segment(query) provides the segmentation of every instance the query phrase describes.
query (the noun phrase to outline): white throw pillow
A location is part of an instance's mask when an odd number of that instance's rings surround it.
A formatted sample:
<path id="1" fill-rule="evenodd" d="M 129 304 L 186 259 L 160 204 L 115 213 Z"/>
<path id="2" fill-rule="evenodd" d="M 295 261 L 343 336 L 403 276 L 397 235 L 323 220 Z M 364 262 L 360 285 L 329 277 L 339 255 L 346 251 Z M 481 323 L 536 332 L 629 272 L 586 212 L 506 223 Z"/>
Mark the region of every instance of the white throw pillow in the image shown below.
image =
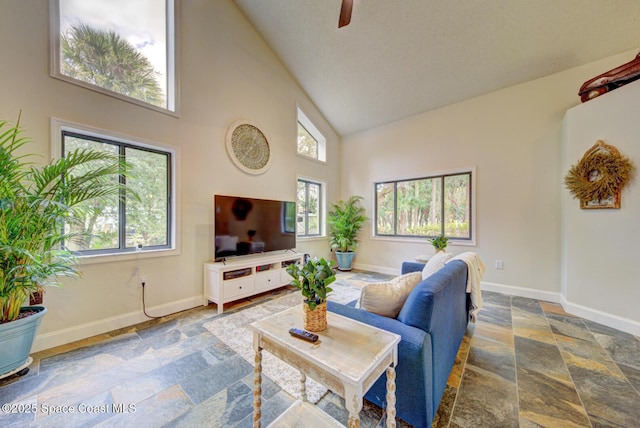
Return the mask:
<path id="1" fill-rule="evenodd" d="M 369 283 L 365 284 L 362 288 L 361 295 L 357 307 L 380 315 L 394 318 L 398 315 L 408 296 L 415 287 L 422 279 L 421 272 L 417 271 L 399 276 L 387 282 Z"/>
<path id="2" fill-rule="evenodd" d="M 422 271 L 422 278 L 423 280 L 427 278 L 442 268 L 448 260 L 449 260 L 455 256 L 451 253 L 439 252 L 429 259 Z"/>

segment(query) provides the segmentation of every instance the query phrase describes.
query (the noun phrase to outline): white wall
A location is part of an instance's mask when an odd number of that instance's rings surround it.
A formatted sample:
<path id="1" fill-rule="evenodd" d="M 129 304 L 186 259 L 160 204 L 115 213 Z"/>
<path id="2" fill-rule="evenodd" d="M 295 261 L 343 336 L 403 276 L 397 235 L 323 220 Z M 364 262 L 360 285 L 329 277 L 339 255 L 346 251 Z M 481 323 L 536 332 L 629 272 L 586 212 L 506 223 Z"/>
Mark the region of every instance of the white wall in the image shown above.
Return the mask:
<path id="1" fill-rule="evenodd" d="M 483 288 L 559 301 L 561 267 L 560 246 L 562 233 L 560 204 L 564 172 L 561 163 L 562 120 L 566 110 L 580 103 L 577 91 L 582 83 L 592 77 L 632 59 L 637 51 L 631 51 L 610 58 L 496 92 L 343 138 L 343 152 L 341 170 L 341 197 L 357 194 L 364 196 L 369 215 L 373 213 L 373 183 L 381 180 L 417 177 L 457 168 L 476 166 L 477 200 L 476 210 L 477 246 L 449 246 L 451 252 L 476 251 L 487 266 Z M 402 261 L 412 259 L 418 254 L 433 254 L 433 248 L 427 242 L 395 241 L 377 239 L 365 233 L 356 258 L 356 266 L 374 268 L 391 272 L 397 271 Z M 504 270 L 495 270 L 495 262 L 498 258 L 504 262 Z"/>
<path id="2" fill-rule="evenodd" d="M 621 209 L 583 210 L 567 190 L 562 191 L 562 241 L 563 293 L 569 310 L 580 315 L 635 334 L 640 336 L 640 310 L 638 312 L 640 267 L 637 257 L 637 242 L 640 238 L 638 219 L 640 215 L 640 189 L 637 178 L 621 192 Z M 637 115 L 640 110 L 640 80 L 569 110 L 565 117 L 565 136 L 563 148 L 562 170 L 567 171 L 581 159 L 585 152 L 599 140 L 613 146 L 640 168 L 640 122 Z"/>
<path id="3" fill-rule="evenodd" d="M 150 314 L 159 314 L 192 307 L 202 303 L 202 263 L 212 258 L 212 215 L 213 194 L 219 193 L 278 199 L 294 199 L 297 173 L 327 182 L 328 197 L 334 201 L 338 191 L 339 137 L 317 110 L 289 73 L 230 0 L 190 0 L 181 2 L 180 63 L 180 118 L 169 116 L 52 78 L 49 74 L 48 0 L 4 0 L 0 17 L 0 38 L 3 42 L 3 64 L 0 70 L 2 93 L 0 100 L 0 118 L 14 121 L 22 108 L 22 124 L 35 143 L 29 149 L 46 161 L 50 155 L 50 118 L 54 117 L 178 147 L 180 151 L 179 206 L 180 253 L 174 256 L 133 259 L 114 263 L 82 263 L 82 279 L 65 282 L 63 289 L 47 289 L 44 301 L 49 311 L 42 324 L 34 351 L 144 320 L 135 270 L 148 277 L 147 302 Z M 225 137 L 229 124 L 242 118 L 257 122 L 270 140 L 273 158 L 271 168 L 261 176 L 246 175 L 232 164 L 225 151 Z M 327 138 L 328 153 L 326 165 L 296 157 L 296 102 L 300 105 Z M 297 247 L 303 251 L 328 251 L 325 241 Z"/>

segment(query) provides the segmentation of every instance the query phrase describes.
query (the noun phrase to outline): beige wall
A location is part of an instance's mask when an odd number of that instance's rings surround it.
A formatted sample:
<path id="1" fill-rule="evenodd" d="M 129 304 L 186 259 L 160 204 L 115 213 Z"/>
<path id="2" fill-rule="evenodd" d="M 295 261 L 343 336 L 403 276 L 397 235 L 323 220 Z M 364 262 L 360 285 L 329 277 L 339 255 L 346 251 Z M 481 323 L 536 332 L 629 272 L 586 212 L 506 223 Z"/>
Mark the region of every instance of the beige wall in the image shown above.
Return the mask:
<path id="1" fill-rule="evenodd" d="M 637 242 L 640 238 L 638 223 L 640 216 L 640 188 L 637 175 L 635 181 L 631 182 L 621 194 L 621 209 L 585 210 L 579 208 L 579 204 L 566 189 L 562 194 L 562 283 L 565 305 L 574 313 L 640 336 L 640 310 L 638 312 L 640 267 L 637 258 Z M 637 115 L 640 110 L 640 80 L 569 110 L 565 117 L 565 135 L 563 147 L 562 170 L 567 172 L 599 139 L 617 148 L 621 154 L 632 160 L 637 168 L 640 164 L 640 122 Z"/>
<path id="2" fill-rule="evenodd" d="M 451 252 L 476 251 L 487 266 L 483 288 L 560 301 L 561 265 L 560 249 L 561 237 L 561 199 L 563 172 L 561 161 L 562 121 L 566 110 L 580 103 L 577 92 L 581 84 L 588 79 L 633 58 L 636 50 L 509 88 L 344 138 L 341 171 L 341 197 L 357 194 L 364 196 L 370 216 L 373 211 L 373 183 L 382 180 L 417 177 L 457 168 L 476 167 L 476 209 L 477 246 L 449 246 Z M 356 260 L 356 266 L 395 272 L 403 260 L 410 260 L 420 254 L 433 254 L 433 249 L 429 243 L 375 239 L 368 232 L 363 238 Z M 495 260 L 504 261 L 504 270 L 495 269 Z"/>
<path id="3" fill-rule="evenodd" d="M 35 144 L 29 150 L 48 160 L 50 153 L 50 118 L 54 117 L 177 147 L 180 152 L 178 192 L 181 203 L 179 207 L 180 253 L 174 256 L 144 258 L 105 263 L 83 263 L 81 280 L 66 281 L 63 289 L 47 289 L 44 302 L 49 311 L 42 324 L 34 350 L 143 321 L 137 272 L 149 278 L 146 294 L 149 313 L 160 314 L 192 307 L 202 303 L 202 263 L 212 258 L 213 194 L 218 193 L 275 199 L 294 200 L 296 176 L 300 174 L 326 181 L 329 199 L 334 199 L 338 191 L 339 138 L 273 53 L 230 0 L 190 0 L 181 2 L 180 63 L 180 118 L 172 117 L 52 78 L 49 74 L 48 0 L 4 0 L 0 17 L 0 38 L 3 42 L 3 64 L 0 70 L 2 93 L 0 100 L 0 118 L 14 121 L 22 108 L 22 123 Z M 230 123 L 243 118 L 258 123 L 271 142 L 273 159 L 270 169 L 261 176 L 246 175 L 232 164 L 225 151 L 225 134 Z M 297 103 L 327 137 L 327 165 L 305 160 L 295 155 Z M 327 252 L 327 241 L 298 246 L 301 251 Z"/>

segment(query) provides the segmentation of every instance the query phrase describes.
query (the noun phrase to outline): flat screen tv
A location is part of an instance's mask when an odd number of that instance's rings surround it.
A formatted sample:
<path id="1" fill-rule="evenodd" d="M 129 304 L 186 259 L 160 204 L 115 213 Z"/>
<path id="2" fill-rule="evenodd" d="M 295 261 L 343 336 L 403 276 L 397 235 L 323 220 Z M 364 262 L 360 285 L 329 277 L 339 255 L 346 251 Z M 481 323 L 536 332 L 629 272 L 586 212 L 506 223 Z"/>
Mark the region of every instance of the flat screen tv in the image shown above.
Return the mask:
<path id="1" fill-rule="evenodd" d="M 295 202 L 220 195 L 214 195 L 214 210 L 215 260 L 219 261 L 230 257 L 292 249 L 296 248 L 296 213 Z"/>

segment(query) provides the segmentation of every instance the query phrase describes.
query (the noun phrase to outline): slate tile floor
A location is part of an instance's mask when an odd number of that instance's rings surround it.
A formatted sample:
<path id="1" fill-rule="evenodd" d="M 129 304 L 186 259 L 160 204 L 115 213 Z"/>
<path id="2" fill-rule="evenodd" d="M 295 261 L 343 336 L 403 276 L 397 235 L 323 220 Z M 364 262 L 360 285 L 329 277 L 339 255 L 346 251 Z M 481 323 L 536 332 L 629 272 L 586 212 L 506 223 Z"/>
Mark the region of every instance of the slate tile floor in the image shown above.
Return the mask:
<path id="1" fill-rule="evenodd" d="M 29 374 L 0 380 L 0 404 L 16 404 L 24 413 L 0 413 L 0 427 L 250 427 L 252 422 L 252 367 L 202 326 L 216 315 L 215 305 L 198 308 L 35 354 Z M 607 426 L 640 427 L 640 338 L 565 313 L 559 305 L 484 291 L 484 306 L 476 324 L 470 324 L 434 423 L 434 427 L 596 427 Z M 266 378 L 263 382 L 263 424 L 270 422 L 293 402 L 294 398 Z M 344 424 L 348 418 L 341 398 L 330 392 L 317 404 Z M 382 426 L 383 412 L 367 402 L 361 415 L 363 427 Z M 274 293 L 243 301 L 224 310 L 229 313 L 291 291 L 286 287 Z M 360 272 L 338 275 L 370 281 L 380 280 L 380 274 Z"/>

